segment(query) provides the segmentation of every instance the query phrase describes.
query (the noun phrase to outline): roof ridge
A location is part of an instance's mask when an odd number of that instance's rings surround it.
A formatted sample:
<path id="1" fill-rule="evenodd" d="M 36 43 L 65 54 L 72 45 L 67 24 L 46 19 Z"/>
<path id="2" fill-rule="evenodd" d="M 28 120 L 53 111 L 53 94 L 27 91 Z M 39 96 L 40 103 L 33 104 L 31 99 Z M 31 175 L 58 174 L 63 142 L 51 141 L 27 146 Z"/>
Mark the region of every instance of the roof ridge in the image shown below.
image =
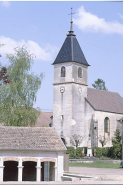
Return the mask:
<path id="1" fill-rule="evenodd" d="M 116 94 L 121 95 L 117 92 L 113 92 L 108 90 L 109 91 L 106 90 L 98 89 L 90 87 L 87 87 L 87 89 L 92 89 L 100 91 L 110 92 L 113 93 L 118 93 Z"/>
<path id="2" fill-rule="evenodd" d="M 123 114 L 123 98 L 118 94 L 120 93 L 108 91 L 104 90 L 101 90 L 93 88 L 88 88 L 87 93 L 87 100 L 95 109 L 99 111 L 110 112 L 119 114 Z"/>
<path id="3" fill-rule="evenodd" d="M 15 129 L 13 128 L 20 129 L 28 129 L 26 128 L 31 129 L 45 129 L 43 128 L 48 129 L 53 129 L 53 127 L 43 127 L 45 126 L 41 127 L 37 127 L 33 126 L 32 127 L 26 126 L 27 127 L 14 126 L 0 126 L 0 128 L 11 128 Z"/>

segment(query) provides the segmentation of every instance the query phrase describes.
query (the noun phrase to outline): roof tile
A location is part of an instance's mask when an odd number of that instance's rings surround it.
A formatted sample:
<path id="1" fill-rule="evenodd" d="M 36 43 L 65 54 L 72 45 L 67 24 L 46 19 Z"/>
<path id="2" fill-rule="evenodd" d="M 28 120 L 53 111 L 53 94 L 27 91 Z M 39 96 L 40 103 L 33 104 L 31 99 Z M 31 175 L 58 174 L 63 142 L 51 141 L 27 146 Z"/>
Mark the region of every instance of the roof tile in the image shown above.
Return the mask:
<path id="1" fill-rule="evenodd" d="M 53 64 L 55 64 L 67 62 L 75 62 L 83 64 L 89 66 L 89 65 L 86 59 L 78 42 L 75 36 L 76 35 L 68 35 L 65 40 L 55 60 Z"/>
<path id="2" fill-rule="evenodd" d="M 123 99 L 118 93 L 114 92 L 112 92 L 104 90 L 100 90 L 92 88 L 88 88 L 87 93 L 87 99 L 86 99 L 92 106 L 95 110 L 97 110 L 107 112 L 111 112 L 116 113 L 123 114 Z"/>
<path id="3" fill-rule="evenodd" d="M 59 151 L 66 150 L 66 149 L 64 145 L 58 135 L 55 129 L 50 127 L 15 127 L 3 126 L 1 127 L 0 128 L 0 149 L 28 149 L 49 150 L 61 150 Z"/>

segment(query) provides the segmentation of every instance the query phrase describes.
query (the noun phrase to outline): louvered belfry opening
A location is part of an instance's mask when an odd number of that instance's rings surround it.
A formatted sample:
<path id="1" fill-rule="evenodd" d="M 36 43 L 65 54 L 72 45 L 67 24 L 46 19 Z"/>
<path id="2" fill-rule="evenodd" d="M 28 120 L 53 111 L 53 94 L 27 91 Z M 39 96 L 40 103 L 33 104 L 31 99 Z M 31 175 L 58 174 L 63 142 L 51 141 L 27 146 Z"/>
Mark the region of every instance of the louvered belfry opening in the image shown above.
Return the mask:
<path id="1" fill-rule="evenodd" d="M 14 161 L 5 161 L 4 164 L 3 181 L 18 181 L 18 168 L 17 165 L 18 167 L 18 162 Z"/>
<path id="2" fill-rule="evenodd" d="M 23 163 L 23 170 L 22 181 L 36 181 L 36 162 L 30 161 L 26 161 L 24 162 Z"/>

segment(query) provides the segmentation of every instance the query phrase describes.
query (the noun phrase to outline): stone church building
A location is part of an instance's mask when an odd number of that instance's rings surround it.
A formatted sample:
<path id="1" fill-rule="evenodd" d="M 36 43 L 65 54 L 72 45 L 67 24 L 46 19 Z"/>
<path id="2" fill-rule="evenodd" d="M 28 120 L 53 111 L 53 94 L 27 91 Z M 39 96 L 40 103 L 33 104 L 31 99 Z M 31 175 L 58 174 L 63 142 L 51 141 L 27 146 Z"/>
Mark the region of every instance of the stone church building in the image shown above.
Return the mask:
<path id="1" fill-rule="evenodd" d="M 92 88 L 88 88 L 88 69 L 89 65 L 78 42 L 75 34 L 72 29 L 72 20 L 71 22 L 71 28 L 53 64 L 54 68 L 54 78 L 53 89 L 54 93 L 53 100 L 53 116 L 51 125 L 55 128 L 65 144 L 68 146 L 72 146 L 71 140 L 74 139 L 74 136 L 83 138 L 80 146 L 88 147 L 88 143 L 90 137 L 91 139 L 91 146 L 101 146 L 100 139 L 106 139 L 106 146 L 112 146 L 112 138 L 117 127 L 120 127 L 119 121 L 123 116 L 123 98 L 117 93 L 103 90 L 99 90 Z"/>

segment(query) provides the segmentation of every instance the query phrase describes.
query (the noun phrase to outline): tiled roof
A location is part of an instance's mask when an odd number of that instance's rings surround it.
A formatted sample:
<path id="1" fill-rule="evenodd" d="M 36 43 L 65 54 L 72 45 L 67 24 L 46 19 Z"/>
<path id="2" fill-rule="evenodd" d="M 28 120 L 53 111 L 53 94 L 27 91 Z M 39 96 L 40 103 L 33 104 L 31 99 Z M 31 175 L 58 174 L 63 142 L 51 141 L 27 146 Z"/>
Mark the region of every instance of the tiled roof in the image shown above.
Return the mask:
<path id="1" fill-rule="evenodd" d="M 50 127 L 15 127 L 1 126 L 0 129 L 0 149 L 15 149 L 34 150 L 51 150 L 61 151 L 66 150 L 66 149 L 59 137 L 55 129 Z"/>
<path id="2" fill-rule="evenodd" d="M 112 92 L 104 90 L 100 90 L 92 88 L 88 88 L 87 93 L 87 98 L 86 100 L 91 104 L 94 109 L 100 111 L 116 113 L 123 114 L 123 99 L 118 93 L 114 92 Z"/>
<path id="3" fill-rule="evenodd" d="M 43 127 L 41 126 L 49 127 L 49 125 L 51 122 L 51 118 L 50 118 L 53 114 L 53 112 L 41 112 L 36 122 L 35 126 L 38 127 Z"/>
<path id="4" fill-rule="evenodd" d="M 55 64 L 67 62 L 75 62 L 83 64 L 89 66 L 85 57 L 77 40 L 75 35 L 73 34 L 68 34 L 58 54 L 53 64 Z"/>

